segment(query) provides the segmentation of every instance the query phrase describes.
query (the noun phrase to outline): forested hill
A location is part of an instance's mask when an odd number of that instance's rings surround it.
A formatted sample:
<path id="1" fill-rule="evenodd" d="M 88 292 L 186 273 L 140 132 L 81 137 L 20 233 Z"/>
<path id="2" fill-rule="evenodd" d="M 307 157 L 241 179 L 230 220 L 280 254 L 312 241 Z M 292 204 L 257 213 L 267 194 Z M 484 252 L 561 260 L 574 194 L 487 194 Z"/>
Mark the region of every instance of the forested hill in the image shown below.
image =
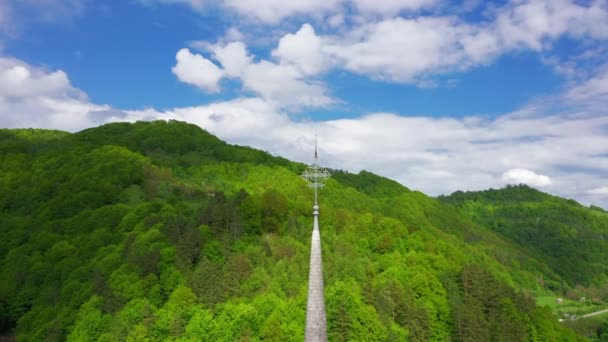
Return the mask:
<path id="1" fill-rule="evenodd" d="M 0 130 L 0 336 L 16 335 L 22 341 L 303 341 L 311 220 L 311 192 L 299 175 L 305 166 L 249 148 L 228 145 L 196 126 L 179 122 L 114 123 L 76 133 L 40 130 Z M 500 230 L 485 229 L 488 219 L 461 213 L 458 204 L 449 205 L 367 172 L 356 175 L 336 171 L 321 193 L 321 221 L 328 330 L 330 341 L 491 341 L 572 341 L 580 338 L 562 325 L 547 307 L 536 307 L 534 295 L 557 289 L 538 279 L 569 279 L 551 264 L 543 248 L 529 248 Z M 580 259 L 580 265 L 600 270 L 593 260 Z M 508 214 L 501 218 L 510 225 Z M 598 223 L 604 214 L 597 211 Z"/>
<path id="2" fill-rule="evenodd" d="M 598 207 L 585 207 L 574 201 L 550 195 L 524 185 L 510 186 L 504 189 L 475 192 L 458 192 L 438 198 L 443 202 L 457 207 L 474 221 L 498 233 L 502 236 L 526 249 L 538 260 L 549 266 L 552 270 L 571 286 L 578 285 L 599 285 L 608 283 L 608 212 Z"/>

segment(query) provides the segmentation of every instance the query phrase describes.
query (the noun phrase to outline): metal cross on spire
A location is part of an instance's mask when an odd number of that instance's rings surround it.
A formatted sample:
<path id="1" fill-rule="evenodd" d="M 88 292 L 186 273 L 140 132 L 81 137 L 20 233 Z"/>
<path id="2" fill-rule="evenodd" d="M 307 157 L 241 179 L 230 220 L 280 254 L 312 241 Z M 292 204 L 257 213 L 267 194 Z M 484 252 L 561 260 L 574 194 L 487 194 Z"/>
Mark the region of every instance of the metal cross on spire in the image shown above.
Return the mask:
<path id="1" fill-rule="evenodd" d="M 315 134 L 315 148 L 314 161 L 304 172 L 301 176 L 309 182 L 308 186 L 314 189 L 315 199 L 315 204 L 318 204 L 318 189 L 324 187 L 324 181 L 331 176 L 327 171 L 318 164 L 317 136 Z"/>

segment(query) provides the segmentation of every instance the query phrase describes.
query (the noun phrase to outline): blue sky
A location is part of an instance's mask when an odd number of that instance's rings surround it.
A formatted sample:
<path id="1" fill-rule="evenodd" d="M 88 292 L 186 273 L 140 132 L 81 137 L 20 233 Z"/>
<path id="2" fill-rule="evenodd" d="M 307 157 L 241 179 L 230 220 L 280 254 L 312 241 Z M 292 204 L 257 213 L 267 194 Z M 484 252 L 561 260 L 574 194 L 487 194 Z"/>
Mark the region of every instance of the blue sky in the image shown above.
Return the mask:
<path id="1" fill-rule="evenodd" d="M 138 109 L 151 106 L 157 108 L 194 105 L 215 100 L 229 98 L 237 93 L 238 83 L 224 88 L 221 94 L 207 94 L 181 83 L 171 72 L 170 67 L 175 63 L 175 52 L 192 41 L 214 42 L 235 24 L 215 11 L 209 13 L 192 11 L 189 6 L 149 4 L 145 5 L 136 1 L 111 1 L 100 4 L 88 3 L 87 11 L 63 24 L 51 25 L 46 21 L 29 23 L 23 27 L 18 39 L 5 41 L 5 53 L 31 63 L 63 70 L 69 74 L 72 85 L 86 91 L 91 100 L 121 108 Z M 353 116 L 372 111 L 399 111 L 438 116 L 462 116 L 474 114 L 494 115 L 514 110 L 537 96 L 555 91 L 564 78 L 556 74 L 534 54 L 524 51 L 514 51 L 498 58 L 488 65 L 483 65 L 471 71 L 432 75 L 436 85 L 423 87 L 395 82 L 378 82 L 368 78 L 339 71 L 326 75 L 333 95 L 349 104 L 347 108 L 329 108 L 320 112 L 312 111 L 314 120 L 332 117 L 337 113 Z M 260 55 L 268 54 L 268 50 L 261 47 Z M 284 33 L 292 32 L 287 28 Z"/>
<path id="2" fill-rule="evenodd" d="M 246 0 L 7 0 L 0 3 L 0 127 L 43 127 L 75 131 L 107 122 L 161 119 L 177 119 L 195 123 L 230 142 L 250 145 L 300 161 L 307 161 L 314 133 L 319 133 L 327 165 L 356 172 L 366 168 L 432 195 L 523 183 L 588 204 L 608 205 L 608 1 L 538 0 L 485 1 L 407 0 L 266 0 L 254 2 Z"/>

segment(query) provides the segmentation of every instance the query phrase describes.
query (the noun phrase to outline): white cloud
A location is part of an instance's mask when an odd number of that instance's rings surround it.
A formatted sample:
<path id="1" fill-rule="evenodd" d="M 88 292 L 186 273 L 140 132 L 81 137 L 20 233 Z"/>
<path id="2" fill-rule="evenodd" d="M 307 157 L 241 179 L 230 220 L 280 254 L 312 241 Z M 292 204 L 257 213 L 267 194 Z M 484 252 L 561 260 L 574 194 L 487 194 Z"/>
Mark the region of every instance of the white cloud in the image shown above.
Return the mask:
<path id="1" fill-rule="evenodd" d="M 403 11 L 417 11 L 424 8 L 429 8 L 438 4 L 442 0 L 354 0 L 353 2 L 360 13 L 366 13 L 388 15 L 393 15 Z"/>
<path id="2" fill-rule="evenodd" d="M 497 10 L 494 19 L 475 23 L 466 22 L 454 16 L 423 16 L 395 17 L 378 20 L 364 21 L 361 25 L 343 33 L 319 37 L 326 46 L 320 49 L 338 60 L 334 65 L 352 72 L 383 80 L 407 83 L 418 82 L 430 76 L 442 73 L 465 70 L 474 66 L 487 63 L 501 55 L 515 50 L 528 49 L 537 51 L 550 49 L 554 42 L 561 37 L 568 36 L 581 39 L 588 38 L 602 40 L 608 39 L 608 4 L 604 1 L 595 1 L 587 6 L 568 0 L 540 0 L 538 1 L 513 1 L 508 5 Z"/>
<path id="3" fill-rule="evenodd" d="M 327 95 L 327 91 L 323 83 L 306 80 L 300 71 L 293 66 L 289 65 L 276 64 L 268 61 L 261 61 L 261 62 L 249 65 L 246 69 L 242 77 L 243 87 L 256 93 L 264 98 L 278 103 L 285 107 L 297 108 L 300 107 L 322 107 L 327 106 L 335 102 L 332 98 Z"/>
<path id="4" fill-rule="evenodd" d="M 500 7 L 486 6 L 485 17 L 481 21 L 471 22 L 458 16 L 439 11 L 428 13 L 421 12 L 404 16 L 396 16 L 399 12 L 450 7 L 442 0 L 330 0 L 291 1 L 275 0 L 250 1 L 246 0 L 196 0 L 157 0 L 155 1 L 187 3 L 201 11 L 211 6 L 229 7 L 243 17 L 255 19 L 253 24 L 249 21 L 242 25 L 248 29 L 262 29 L 259 35 L 274 35 L 282 30 L 283 26 L 273 31 L 266 26 L 257 24 L 279 24 L 286 18 L 294 19 L 288 24 L 294 24 L 306 20 L 316 24 L 317 28 L 332 29 L 317 35 L 312 24 L 305 24 L 296 32 L 283 35 L 276 49 L 270 53 L 280 64 L 294 65 L 303 75 L 310 76 L 332 68 L 345 70 L 368 77 L 392 82 L 426 84 L 437 74 L 463 71 L 476 66 L 487 64 L 502 55 L 519 50 L 549 51 L 560 38 L 566 36 L 581 40 L 608 40 L 608 3 L 604 0 L 596 0 L 585 3 L 573 0 L 513 0 Z M 231 27 L 233 40 L 240 40 L 244 37 L 237 28 Z"/>
<path id="5" fill-rule="evenodd" d="M 506 171 L 502 176 L 502 180 L 510 184 L 525 184 L 536 187 L 544 187 L 548 186 L 552 184 L 551 180 L 548 176 L 539 174 L 529 170 L 520 168 L 517 168 Z"/>
<path id="6" fill-rule="evenodd" d="M 66 74 L 62 71 L 48 72 L 44 70 L 32 68 L 26 64 L 14 59 L 0 58 L 0 94 L 4 97 L 23 97 L 45 95 L 59 95 L 76 91 L 70 85 Z"/>
<path id="7" fill-rule="evenodd" d="M 103 118 L 99 117 L 100 113 L 110 110 L 109 106 L 102 106 L 93 104 L 88 101 L 85 94 L 71 85 L 66 74 L 62 70 L 52 71 L 32 66 L 16 59 L 0 57 L 0 126 L 11 128 L 25 127 L 50 128 L 69 130 L 76 130 L 85 128 L 99 123 Z"/>
<path id="8" fill-rule="evenodd" d="M 571 0 L 531 0 L 529 1 L 514 1 L 498 14 L 495 25 L 497 33 L 503 41 L 505 47 L 510 48 L 521 46 L 535 50 L 541 50 L 548 39 L 554 39 L 565 34 L 575 37 L 582 37 L 586 36 L 598 39 L 608 39 L 608 4 L 602 0 L 592 1 L 590 5 L 586 6 Z"/>
<path id="9" fill-rule="evenodd" d="M 209 92 L 219 92 L 219 82 L 224 75 L 221 69 L 211 61 L 198 54 L 192 54 L 189 49 L 183 48 L 177 52 L 176 56 L 177 64 L 172 68 L 172 72 L 183 82 L 191 84 Z"/>
<path id="10" fill-rule="evenodd" d="M 304 75 L 315 75 L 325 69 L 327 65 L 326 57 L 323 53 L 321 40 L 316 34 L 313 27 L 309 24 L 305 24 L 294 34 L 288 33 L 280 39 L 278 47 L 272 51 L 272 55 L 277 58 L 283 63 L 292 65 L 298 68 Z"/>
<path id="11" fill-rule="evenodd" d="M 159 119 L 173 119 L 186 121 L 197 124 L 206 129 L 222 133 L 224 137 L 234 143 L 246 143 L 254 137 L 260 137 L 265 132 L 270 136 L 275 134 L 274 130 L 287 126 L 291 123 L 287 115 L 281 112 L 279 108 L 274 104 L 259 98 L 240 98 L 229 101 L 212 103 L 207 105 L 191 107 L 177 108 L 162 112 L 151 109 L 140 111 L 126 111 L 127 116 L 123 119 L 128 121 Z"/>
<path id="12" fill-rule="evenodd" d="M 475 23 L 470 23 L 449 15 L 393 17 L 401 11 L 412 11 L 439 6 L 444 2 L 440 0 L 354 0 L 352 4 L 358 11 L 348 12 L 348 1 L 338 0 L 287 1 L 275 0 L 250 1 L 246 0 L 205 1 L 195 0 L 160 0 L 166 2 L 179 2 L 188 3 L 199 10 L 209 7 L 214 3 L 231 8 L 245 17 L 251 17 L 266 23 L 275 24 L 286 18 L 303 14 L 311 15 L 310 19 L 326 19 L 331 27 L 343 26 L 347 20 L 361 22 L 353 28 L 343 27 L 340 32 L 321 36 L 316 35 L 311 25 L 304 25 L 297 33 L 285 35 L 272 55 L 285 61 L 291 61 L 305 72 L 315 72 L 332 60 L 335 67 L 343 67 L 352 72 L 386 80 L 401 82 L 414 82 L 431 74 L 464 69 L 488 62 L 500 55 L 517 49 L 546 50 L 560 37 L 568 36 L 580 39 L 589 38 L 603 40 L 608 39 L 608 3 L 604 0 L 595 0 L 586 4 L 570 0 L 513 0 L 494 10 L 488 20 Z M 386 15 L 382 17 L 364 17 L 373 13 Z"/>
<path id="13" fill-rule="evenodd" d="M 250 56 L 244 43 L 240 42 L 231 42 L 225 45 L 216 44 L 208 47 L 212 52 L 215 59 L 221 63 L 221 64 L 227 77 L 240 77 L 246 68 L 253 63 L 253 58 Z"/>
<path id="14" fill-rule="evenodd" d="M 372 78 L 393 82 L 426 84 L 428 79 L 438 74 L 456 71 L 462 71 L 481 64 L 487 64 L 500 55 L 519 49 L 544 50 L 563 35 L 581 38 L 608 39 L 608 7 L 597 1 L 587 6 L 565 0 L 516 1 L 495 11 L 495 20 L 472 24 L 453 16 L 392 17 L 376 20 L 363 20 L 360 25 L 334 33 L 318 35 L 311 24 L 304 24 L 297 32 L 285 34 L 271 54 L 277 61 L 277 71 L 284 71 L 291 75 L 284 75 L 285 79 L 294 80 L 292 69 L 283 65 L 294 66 L 301 75 L 294 78 L 301 80 L 306 77 L 316 75 L 331 68 L 343 69 Z M 435 1 L 373 1 L 379 11 L 383 8 L 398 10 L 430 5 Z M 371 4 L 366 0 L 361 0 L 355 4 L 362 8 Z M 241 61 L 251 57 L 243 54 L 244 47 L 239 49 Z M 308 87 L 316 92 L 318 88 Z M 258 66 L 267 69 L 268 65 Z"/>
<path id="15" fill-rule="evenodd" d="M 608 196 L 608 186 L 602 186 L 604 187 L 600 187 L 592 189 L 587 192 L 591 195 L 593 195 Z"/>
<path id="16" fill-rule="evenodd" d="M 608 102 L 608 65 L 591 78 L 576 86 L 569 90 L 566 95 L 568 99 L 577 101 L 592 100 L 596 101 L 601 100 Z"/>
<path id="17" fill-rule="evenodd" d="M 173 70 L 180 80 L 208 91 L 219 91 L 219 82 L 225 77 L 241 80 L 243 90 L 252 92 L 265 99 L 286 108 L 297 110 L 303 107 L 324 107 L 337 102 L 329 94 L 323 82 L 315 80 L 314 76 L 323 69 L 314 62 L 319 62 L 313 50 L 320 46 L 312 43 L 319 40 L 309 25 L 305 25 L 294 35 L 286 35 L 273 54 L 277 57 L 277 62 L 266 60 L 255 62 L 243 42 L 218 43 L 212 44 L 197 42 L 196 46 L 210 52 L 214 59 L 220 64 L 221 68 L 200 54 L 192 54 L 188 49 L 183 49 L 178 52 L 176 65 Z M 303 41 L 311 44 L 311 48 L 294 47 L 294 43 Z M 306 57 L 314 59 L 309 62 Z"/>
<path id="18" fill-rule="evenodd" d="M 275 25 L 280 23 L 286 19 L 305 16 L 320 21 L 328 17 L 337 19 L 337 15 L 347 12 L 349 7 L 358 15 L 374 15 L 391 16 L 403 11 L 412 12 L 432 8 L 443 2 L 443 0 L 324 0 L 260 0 L 256 1 L 244 0 L 139 0 L 139 3 L 148 4 L 160 3 L 165 4 L 181 4 L 188 5 L 196 11 L 202 12 L 213 7 L 221 6 L 236 13 L 243 19 L 264 24 Z"/>
<path id="19" fill-rule="evenodd" d="M 235 41 L 243 41 L 245 36 L 244 35 L 238 28 L 233 26 L 228 29 L 225 34 L 225 38 L 228 42 Z"/>
<path id="20" fill-rule="evenodd" d="M 343 26 L 345 22 L 345 16 L 342 14 L 336 14 L 331 16 L 326 20 L 326 21 L 329 26 L 330 27 L 335 29 L 336 28 Z"/>
<path id="21" fill-rule="evenodd" d="M 259 0 L 255 1 L 245 0 L 139 0 L 140 3 L 147 4 L 161 3 L 164 4 L 181 4 L 188 5 L 197 11 L 204 11 L 212 7 L 221 6 L 237 13 L 243 18 L 267 24 L 276 24 L 289 17 L 301 15 L 321 15 L 325 13 L 337 11 L 344 0 L 292 0 L 288 1 L 282 0 Z"/>
<path id="22" fill-rule="evenodd" d="M 462 48 L 461 39 L 475 33 L 472 27 L 454 18 L 440 18 L 422 17 L 414 19 L 406 19 L 398 17 L 362 25 L 341 37 L 330 37 L 327 49 L 338 61 L 338 65 L 352 72 L 391 81 L 404 82 L 415 81 L 417 77 L 446 68 L 455 68 L 468 62 Z"/>
<path id="23" fill-rule="evenodd" d="M 255 1 L 245 0 L 223 0 L 225 6 L 234 10 L 238 13 L 245 17 L 251 17 L 266 23 L 277 23 L 285 18 L 298 15 L 305 15 L 309 14 L 313 15 L 336 11 L 340 8 L 342 0 L 292 0 L 288 1 L 282 0 L 259 0 Z"/>

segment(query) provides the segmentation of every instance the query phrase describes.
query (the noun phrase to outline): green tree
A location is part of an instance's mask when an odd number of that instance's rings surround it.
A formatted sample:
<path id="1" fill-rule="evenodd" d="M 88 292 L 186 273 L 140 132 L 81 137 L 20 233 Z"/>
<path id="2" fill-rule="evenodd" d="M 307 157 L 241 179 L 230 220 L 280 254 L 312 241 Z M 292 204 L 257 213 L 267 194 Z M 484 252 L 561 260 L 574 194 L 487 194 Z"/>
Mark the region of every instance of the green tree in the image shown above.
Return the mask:
<path id="1" fill-rule="evenodd" d="M 279 233 L 283 232 L 288 212 L 287 198 L 281 193 L 273 189 L 265 191 L 262 197 L 262 227 L 265 232 Z"/>
<path id="2" fill-rule="evenodd" d="M 101 298 L 95 296 L 82 305 L 77 315 L 76 321 L 67 338 L 68 341 L 93 341 L 100 337 L 104 331 L 108 330 L 108 329 L 111 324 L 111 316 L 103 314 L 100 310 Z"/>

